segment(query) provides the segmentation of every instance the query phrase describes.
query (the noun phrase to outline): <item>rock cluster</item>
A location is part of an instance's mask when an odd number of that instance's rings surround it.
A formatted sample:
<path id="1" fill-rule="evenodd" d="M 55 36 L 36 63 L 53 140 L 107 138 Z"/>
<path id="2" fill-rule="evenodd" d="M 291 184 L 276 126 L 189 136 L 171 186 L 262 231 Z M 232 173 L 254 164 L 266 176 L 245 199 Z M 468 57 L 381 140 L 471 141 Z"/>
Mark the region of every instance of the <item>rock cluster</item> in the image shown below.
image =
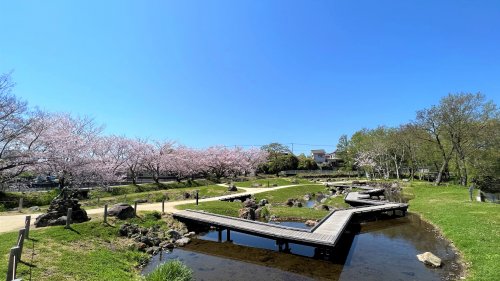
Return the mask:
<path id="1" fill-rule="evenodd" d="M 260 218 L 262 212 L 262 208 L 266 203 L 267 205 L 267 200 L 265 199 L 261 200 L 258 205 L 254 199 L 248 198 L 243 203 L 243 208 L 239 209 L 239 213 L 238 217 L 250 220 L 255 220 L 256 218 Z"/>
<path id="2" fill-rule="evenodd" d="M 301 207 L 303 206 L 301 201 L 297 199 L 293 198 L 289 198 L 285 203 L 285 205 L 289 206 L 290 207 Z"/>
<path id="3" fill-rule="evenodd" d="M 53 199 L 46 213 L 38 216 L 34 224 L 37 227 L 42 227 L 58 225 L 62 225 L 66 224 L 68 208 L 72 208 L 71 221 L 73 223 L 79 223 L 84 222 L 90 220 L 85 210 L 81 208 L 81 205 L 78 200 L 78 192 L 73 191 L 69 191 L 65 189 L 57 197 Z"/>
<path id="4" fill-rule="evenodd" d="M 184 234 L 175 230 L 171 229 L 167 231 L 161 230 L 157 225 L 149 228 L 141 227 L 136 224 L 126 223 L 120 226 L 119 232 L 121 236 L 125 236 L 133 240 L 134 242 L 132 246 L 141 251 L 153 255 L 157 254 L 161 249 L 171 249 L 175 247 L 180 247 L 184 246 L 190 242 L 190 237 L 194 236 L 195 232 L 191 232 Z"/>

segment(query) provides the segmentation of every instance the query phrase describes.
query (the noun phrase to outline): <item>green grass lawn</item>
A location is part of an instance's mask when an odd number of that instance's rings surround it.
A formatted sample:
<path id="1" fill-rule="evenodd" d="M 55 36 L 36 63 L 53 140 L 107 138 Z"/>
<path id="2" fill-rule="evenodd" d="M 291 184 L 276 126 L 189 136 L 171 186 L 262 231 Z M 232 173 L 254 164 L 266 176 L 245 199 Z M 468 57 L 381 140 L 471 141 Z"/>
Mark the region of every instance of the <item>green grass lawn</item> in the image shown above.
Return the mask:
<path id="1" fill-rule="evenodd" d="M 275 215 L 282 220 L 297 220 L 320 219 L 327 215 L 329 211 L 318 210 L 307 208 L 289 207 L 281 205 L 289 198 L 302 199 L 305 194 L 312 193 L 325 192 L 326 190 L 324 186 L 320 185 L 311 185 L 296 186 L 255 194 L 256 201 L 263 199 L 267 199 L 272 206 L 268 209 L 271 215 Z M 189 209 L 202 210 L 213 213 L 236 217 L 238 216 L 238 210 L 242 208 L 242 203 L 236 202 L 213 201 L 209 202 L 203 202 L 198 205 L 192 204 L 186 204 L 176 207 L 179 209 Z M 344 207 L 349 206 L 343 202 L 343 196 L 329 199 L 326 204 L 333 206 Z"/>
<path id="2" fill-rule="evenodd" d="M 469 196 L 467 188 L 456 186 L 446 186 L 435 187 L 427 183 L 412 183 L 409 187 L 405 188 L 405 192 L 414 198 L 409 202 L 411 211 L 421 214 L 424 218 L 438 227 L 447 238 L 451 240 L 464 256 L 466 262 L 470 264 L 470 274 L 467 280 L 500 280 L 500 204 L 473 202 L 469 201 Z"/>
<path id="3" fill-rule="evenodd" d="M 25 240 L 22 260 L 33 264 L 32 271 L 32 280 L 50 281 L 73 280 L 99 281 L 104 280 L 141 280 L 137 266 L 149 257 L 145 254 L 128 248 L 128 239 L 118 237 L 119 226 L 122 222 L 116 221 L 117 225 L 113 226 L 106 226 L 100 221 L 90 221 L 85 223 L 71 225 L 74 230 L 65 229 L 61 226 L 45 228 L 31 231 L 30 236 L 33 240 Z M 0 234 L 0 276 L 5 277 L 7 268 L 8 256 L 11 247 L 16 244 L 17 232 Z M 157 220 L 153 216 L 145 215 L 141 219 L 137 218 L 129 221 L 148 227 L 156 224 L 167 230 L 167 224 L 162 220 Z M 17 277 L 28 281 L 30 269 L 26 264 L 19 264 Z M 32 261 L 33 245 L 34 240 L 34 254 Z"/>
<path id="4" fill-rule="evenodd" d="M 183 194 L 187 192 L 191 193 L 197 190 L 200 198 L 206 198 L 238 193 L 244 192 L 242 189 L 235 192 L 229 192 L 226 187 L 215 185 L 208 185 L 210 186 L 188 187 L 164 190 L 135 193 L 123 195 L 100 198 L 98 203 L 98 199 L 82 200 L 81 204 L 87 208 L 103 207 L 106 204 L 126 203 L 133 204 L 134 200 L 145 199 L 150 203 L 155 202 L 160 202 L 167 197 L 169 201 L 175 201 L 184 200 Z"/>
<path id="5" fill-rule="evenodd" d="M 248 181 L 240 182 L 234 182 L 234 183 L 238 188 L 238 186 L 243 187 L 254 187 L 251 185 L 255 184 L 259 184 L 262 185 L 258 187 L 273 187 L 273 185 L 280 186 L 299 184 L 305 184 L 310 183 L 310 181 L 305 179 L 293 178 L 267 178 L 265 179 L 257 179 Z"/>

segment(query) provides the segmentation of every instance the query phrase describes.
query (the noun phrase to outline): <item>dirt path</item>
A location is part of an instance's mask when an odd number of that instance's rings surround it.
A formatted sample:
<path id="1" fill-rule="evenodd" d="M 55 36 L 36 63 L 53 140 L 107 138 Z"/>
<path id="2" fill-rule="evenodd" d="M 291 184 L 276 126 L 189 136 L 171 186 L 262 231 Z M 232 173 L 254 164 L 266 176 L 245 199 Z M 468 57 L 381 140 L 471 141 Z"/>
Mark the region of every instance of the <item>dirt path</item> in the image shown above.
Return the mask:
<path id="1" fill-rule="evenodd" d="M 26 214 L 21 214 L 17 215 L 10 215 L 0 216 L 0 233 L 15 231 L 24 227 L 24 223 Z M 297 184 L 293 185 L 290 185 L 274 187 L 256 188 L 237 187 L 246 191 L 243 193 L 239 193 L 236 195 L 242 195 L 254 194 L 286 188 L 295 186 L 310 185 L 312 184 Z M 176 206 L 189 203 L 195 203 L 195 200 L 184 200 L 180 201 L 165 202 L 165 212 L 173 213 L 179 211 L 174 207 Z M 152 203 L 148 204 L 138 204 L 138 211 L 161 211 L 161 203 Z M 102 214 L 104 212 L 104 208 L 86 209 L 88 216 L 94 216 Z M 200 199 L 199 202 L 215 201 L 228 196 L 234 196 L 234 194 L 229 195 Z M 32 229 L 34 229 L 33 224 L 35 220 L 41 213 L 31 214 Z"/>

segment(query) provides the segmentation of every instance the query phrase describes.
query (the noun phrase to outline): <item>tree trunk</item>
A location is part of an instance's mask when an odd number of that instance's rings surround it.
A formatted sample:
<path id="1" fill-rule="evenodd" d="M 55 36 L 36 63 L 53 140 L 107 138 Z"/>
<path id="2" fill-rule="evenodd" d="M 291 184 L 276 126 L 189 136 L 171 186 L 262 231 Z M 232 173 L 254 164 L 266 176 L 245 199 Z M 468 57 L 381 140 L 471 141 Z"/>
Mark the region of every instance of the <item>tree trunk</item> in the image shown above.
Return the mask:
<path id="1" fill-rule="evenodd" d="M 137 177 L 135 172 L 134 169 L 130 168 L 129 167 L 130 174 L 132 181 L 133 185 L 136 185 L 137 183 Z"/>
<path id="2" fill-rule="evenodd" d="M 439 186 L 443 179 L 443 175 L 448 165 L 449 159 L 447 158 L 445 158 L 440 168 L 435 181 L 434 185 Z"/>

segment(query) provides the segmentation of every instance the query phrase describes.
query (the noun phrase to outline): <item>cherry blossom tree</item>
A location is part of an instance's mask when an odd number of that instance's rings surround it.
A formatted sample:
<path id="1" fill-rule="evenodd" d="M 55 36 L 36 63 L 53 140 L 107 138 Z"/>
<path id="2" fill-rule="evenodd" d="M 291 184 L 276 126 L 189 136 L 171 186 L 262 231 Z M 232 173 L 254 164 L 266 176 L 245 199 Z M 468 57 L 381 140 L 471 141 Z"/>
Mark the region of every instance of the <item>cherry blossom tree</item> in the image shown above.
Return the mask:
<path id="1" fill-rule="evenodd" d="M 159 179 L 161 175 L 164 175 L 169 172 L 170 165 L 168 159 L 174 150 L 174 143 L 171 141 L 155 141 L 155 142 L 147 144 L 143 152 L 141 162 L 143 167 L 152 177 L 155 183 L 159 184 Z"/>
<path id="2" fill-rule="evenodd" d="M 60 189 L 69 184 L 74 185 L 80 185 L 86 182 L 100 182 L 103 174 L 107 173 L 108 166 L 101 166 L 97 160 L 96 153 L 100 150 L 96 148 L 102 128 L 94 123 L 92 119 L 86 118 L 74 118 L 67 114 L 54 114 L 45 119 L 47 129 L 44 132 L 40 137 L 43 144 L 44 157 L 39 159 L 38 172 L 54 174 L 58 175 Z"/>

